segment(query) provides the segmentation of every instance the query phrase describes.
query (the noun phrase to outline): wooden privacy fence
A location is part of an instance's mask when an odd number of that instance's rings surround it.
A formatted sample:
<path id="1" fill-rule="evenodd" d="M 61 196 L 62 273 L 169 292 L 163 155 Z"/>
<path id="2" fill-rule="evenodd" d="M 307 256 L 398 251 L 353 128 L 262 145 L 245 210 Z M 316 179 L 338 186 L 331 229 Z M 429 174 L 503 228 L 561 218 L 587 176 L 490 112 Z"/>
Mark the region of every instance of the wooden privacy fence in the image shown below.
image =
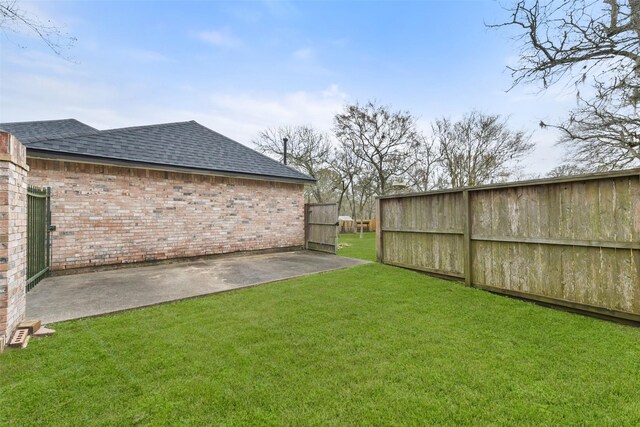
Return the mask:
<path id="1" fill-rule="evenodd" d="M 385 196 L 378 199 L 377 255 L 380 262 L 462 280 L 469 285 L 487 290 L 631 320 L 640 321 L 640 169 L 611 173 L 493 185 L 434 192 Z"/>

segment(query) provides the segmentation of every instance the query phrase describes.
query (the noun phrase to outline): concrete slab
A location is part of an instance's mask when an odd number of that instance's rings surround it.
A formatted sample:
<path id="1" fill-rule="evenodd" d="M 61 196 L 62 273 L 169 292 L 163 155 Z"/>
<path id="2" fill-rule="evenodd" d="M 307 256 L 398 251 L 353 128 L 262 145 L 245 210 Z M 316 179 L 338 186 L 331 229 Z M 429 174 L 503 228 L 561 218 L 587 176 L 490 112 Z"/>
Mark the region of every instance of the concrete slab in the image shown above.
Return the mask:
<path id="1" fill-rule="evenodd" d="M 366 261 L 309 251 L 297 251 L 271 254 L 237 256 L 229 256 L 193 261 L 184 261 L 154 266 L 134 267 L 115 270 L 51 277 L 43 280 L 27 294 L 27 318 L 39 319 L 45 324 L 109 313 L 171 301 L 209 294 L 301 276 L 344 268 L 367 263 Z"/>

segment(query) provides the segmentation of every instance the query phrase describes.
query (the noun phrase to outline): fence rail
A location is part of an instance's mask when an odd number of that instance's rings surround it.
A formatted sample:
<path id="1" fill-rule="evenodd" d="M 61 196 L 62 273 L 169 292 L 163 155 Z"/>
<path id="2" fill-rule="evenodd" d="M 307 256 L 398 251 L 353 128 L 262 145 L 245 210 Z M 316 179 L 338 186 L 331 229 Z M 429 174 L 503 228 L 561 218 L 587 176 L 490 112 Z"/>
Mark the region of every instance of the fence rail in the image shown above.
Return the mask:
<path id="1" fill-rule="evenodd" d="M 470 286 L 627 319 L 640 321 L 640 169 L 612 173 L 476 187 L 445 191 L 387 196 L 378 199 L 377 253 L 379 261 L 465 281 Z"/>

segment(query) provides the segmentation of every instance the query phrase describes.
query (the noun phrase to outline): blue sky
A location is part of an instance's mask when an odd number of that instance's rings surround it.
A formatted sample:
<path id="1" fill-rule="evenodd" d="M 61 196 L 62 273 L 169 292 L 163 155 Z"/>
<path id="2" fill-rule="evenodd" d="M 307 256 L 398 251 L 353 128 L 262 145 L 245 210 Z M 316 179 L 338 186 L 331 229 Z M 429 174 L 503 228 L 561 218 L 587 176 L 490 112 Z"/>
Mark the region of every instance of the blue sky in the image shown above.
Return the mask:
<path id="1" fill-rule="evenodd" d="M 39 40 L 26 33 L 0 35 L 0 121 L 42 120 L 73 117 L 99 128 L 107 128 L 193 119 L 247 145 L 260 129 L 283 124 L 310 124 L 330 132 L 333 116 L 347 102 L 374 100 L 414 113 L 425 131 L 431 119 L 444 116 L 455 118 L 474 108 L 489 113 L 509 114 L 512 126 L 533 132 L 536 152 L 524 165 L 527 173 L 544 173 L 560 161 L 561 152 L 554 144 L 557 134 L 536 128 L 540 120 L 551 121 L 561 118 L 575 103 L 570 91 L 556 89 L 540 95 L 536 86 L 523 86 L 506 93 L 511 81 L 505 66 L 515 60 L 516 49 L 507 32 L 487 29 L 483 23 L 497 22 L 506 17 L 498 2 L 488 1 L 360 1 L 344 2 L 314 1 L 296 2 L 274 1 L 66 1 L 22 2 L 22 8 L 44 20 L 50 19 L 79 39 L 69 53 L 73 62 L 56 57 Z"/>

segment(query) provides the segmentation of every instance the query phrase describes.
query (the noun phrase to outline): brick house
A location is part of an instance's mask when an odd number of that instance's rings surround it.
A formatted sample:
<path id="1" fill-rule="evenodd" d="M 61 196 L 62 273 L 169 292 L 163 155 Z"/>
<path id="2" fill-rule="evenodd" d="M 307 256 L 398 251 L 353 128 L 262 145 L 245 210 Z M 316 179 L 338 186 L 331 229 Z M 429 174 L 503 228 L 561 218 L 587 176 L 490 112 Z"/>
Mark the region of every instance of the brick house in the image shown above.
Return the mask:
<path id="1" fill-rule="evenodd" d="M 29 185 L 51 188 L 51 216 L 57 231 L 52 233 L 52 270 L 65 269 L 276 248 L 302 247 L 304 243 L 304 186 L 315 180 L 193 121 L 107 130 L 100 131 L 74 119 L 49 121 L 8 123 L 0 124 L 0 129 L 10 133 L 26 146 Z"/>

